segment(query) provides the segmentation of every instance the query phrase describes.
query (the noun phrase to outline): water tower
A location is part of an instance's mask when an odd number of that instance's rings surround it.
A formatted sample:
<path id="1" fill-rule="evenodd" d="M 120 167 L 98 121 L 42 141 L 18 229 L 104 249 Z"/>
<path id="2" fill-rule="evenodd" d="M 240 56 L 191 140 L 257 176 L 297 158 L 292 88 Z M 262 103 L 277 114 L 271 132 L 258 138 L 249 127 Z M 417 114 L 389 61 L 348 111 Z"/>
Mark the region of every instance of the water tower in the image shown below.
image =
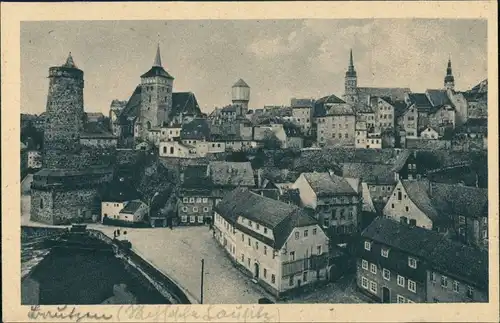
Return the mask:
<path id="1" fill-rule="evenodd" d="M 248 110 L 248 103 L 250 99 L 250 88 L 246 82 L 242 79 L 239 79 L 232 87 L 232 104 L 241 106 L 241 114 L 245 116 Z"/>

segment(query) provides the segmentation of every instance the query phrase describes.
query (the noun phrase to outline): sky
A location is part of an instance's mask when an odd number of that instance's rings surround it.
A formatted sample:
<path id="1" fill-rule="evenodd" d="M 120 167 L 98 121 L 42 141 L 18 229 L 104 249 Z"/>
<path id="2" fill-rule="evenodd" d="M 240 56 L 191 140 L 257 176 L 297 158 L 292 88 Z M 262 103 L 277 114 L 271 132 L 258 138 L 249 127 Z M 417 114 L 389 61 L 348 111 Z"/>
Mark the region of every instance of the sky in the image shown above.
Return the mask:
<path id="1" fill-rule="evenodd" d="M 317 98 L 331 94 L 341 96 L 344 91 L 344 76 L 348 65 L 349 51 L 352 47 L 359 86 L 390 87 L 408 87 L 414 92 L 422 92 L 429 88 L 442 88 L 448 58 L 451 57 L 457 90 L 467 90 L 487 77 L 487 20 L 406 19 L 298 20 L 222 20 L 116 21 L 46 21 L 21 23 L 21 112 L 39 114 L 45 110 L 48 87 L 48 67 L 62 65 L 71 51 L 76 65 L 85 72 L 84 105 L 86 111 L 108 113 L 112 99 L 127 100 L 140 82 L 140 76 L 152 66 L 158 42 L 160 46 L 163 66 L 174 78 L 174 92 L 190 91 L 195 93 L 201 109 L 206 112 L 231 103 L 231 86 L 241 77 L 251 87 L 250 109 L 261 108 L 265 105 L 288 105 L 291 98 Z"/>

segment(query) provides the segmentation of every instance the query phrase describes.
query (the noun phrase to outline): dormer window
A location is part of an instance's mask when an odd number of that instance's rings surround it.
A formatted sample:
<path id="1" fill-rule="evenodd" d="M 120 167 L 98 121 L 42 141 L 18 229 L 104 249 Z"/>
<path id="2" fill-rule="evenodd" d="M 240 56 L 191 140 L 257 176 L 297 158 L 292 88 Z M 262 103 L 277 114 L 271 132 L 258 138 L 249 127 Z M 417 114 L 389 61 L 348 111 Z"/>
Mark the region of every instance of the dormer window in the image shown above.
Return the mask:
<path id="1" fill-rule="evenodd" d="M 371 249 L 371 242 L 367 241 L 365 241 L 364 246 L 365 250 L 366 250 L 370 251 Z"/>
<path id="2" fill-rule="evenodd" d="M 409 257 L 408 258 L 408 266 L 411 268 L 416 269 L 417 267 L 417 260 L 415 258 Z"/>
<path id="3" fill-rule="evenodd" d="M 381 256 L 385 258 L 388 258 L 389 253 L 389 249 L 383 248 L 381 250 Z"/>

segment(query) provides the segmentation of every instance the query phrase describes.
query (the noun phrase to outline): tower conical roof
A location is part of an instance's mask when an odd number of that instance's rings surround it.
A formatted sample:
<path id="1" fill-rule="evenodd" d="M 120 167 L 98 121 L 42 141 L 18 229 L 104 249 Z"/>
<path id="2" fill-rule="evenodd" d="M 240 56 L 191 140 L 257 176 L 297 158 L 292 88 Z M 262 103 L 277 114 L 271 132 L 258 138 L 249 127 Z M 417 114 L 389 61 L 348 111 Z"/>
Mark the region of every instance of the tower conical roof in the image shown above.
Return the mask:
<path id="1" fill-rule="evenodd" d="M 249 86 L 244 80 L 240 78 L 232 87 L 248 87 L 249 89 Z"/>
<path id="2" fill-rule="evenodd" d="M 69 54 L 67 58 L 66 63 L 62 66 L 72 68 L 76 68 L 76 66 L 72 57 L 71 52 L 69 52 Z"/>
<path id="3" fill-rule="evenodd" d="M 452 71 L 451 58 L 449 58 L 447 66 L 447 69 L 445 79 L 445 83 L 448 82 L 452 82 L 454 81 L 454 77 Z"/>
<path id="4" fill-rule="evenodd" d="M 354 68 L 353 57 L 353 53 L 351 48 L 350 53 L 349 64 L 348 69 L 346 73 L 346 76 L 350 76 L 354 77 L 356 76 L 356 72 Z"/>
<path id="5" fill-rule="evenodd" d="M 159 43 L 157 49 L 157 50 L 155 58 L 153 65 L 154 66 L 158 67 L 162 67 L 161 59 L 160 48 Z"/>

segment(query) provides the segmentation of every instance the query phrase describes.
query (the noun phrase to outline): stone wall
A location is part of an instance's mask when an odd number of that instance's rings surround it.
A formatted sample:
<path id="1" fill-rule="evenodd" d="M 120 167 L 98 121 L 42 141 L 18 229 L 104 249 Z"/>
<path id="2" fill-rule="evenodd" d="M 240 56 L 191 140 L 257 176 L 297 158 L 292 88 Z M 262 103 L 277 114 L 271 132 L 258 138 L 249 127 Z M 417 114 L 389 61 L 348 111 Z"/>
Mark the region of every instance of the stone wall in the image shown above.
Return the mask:
<path id="1" fill-rule="evenodd" d="M 67 230 L 66 228 L 53 228 L 39 227 L 21 226 L 21 242 L 27 242 L 31 241 L 35 239 L 48 237 L 61 234 L 68 231 Z"/>

